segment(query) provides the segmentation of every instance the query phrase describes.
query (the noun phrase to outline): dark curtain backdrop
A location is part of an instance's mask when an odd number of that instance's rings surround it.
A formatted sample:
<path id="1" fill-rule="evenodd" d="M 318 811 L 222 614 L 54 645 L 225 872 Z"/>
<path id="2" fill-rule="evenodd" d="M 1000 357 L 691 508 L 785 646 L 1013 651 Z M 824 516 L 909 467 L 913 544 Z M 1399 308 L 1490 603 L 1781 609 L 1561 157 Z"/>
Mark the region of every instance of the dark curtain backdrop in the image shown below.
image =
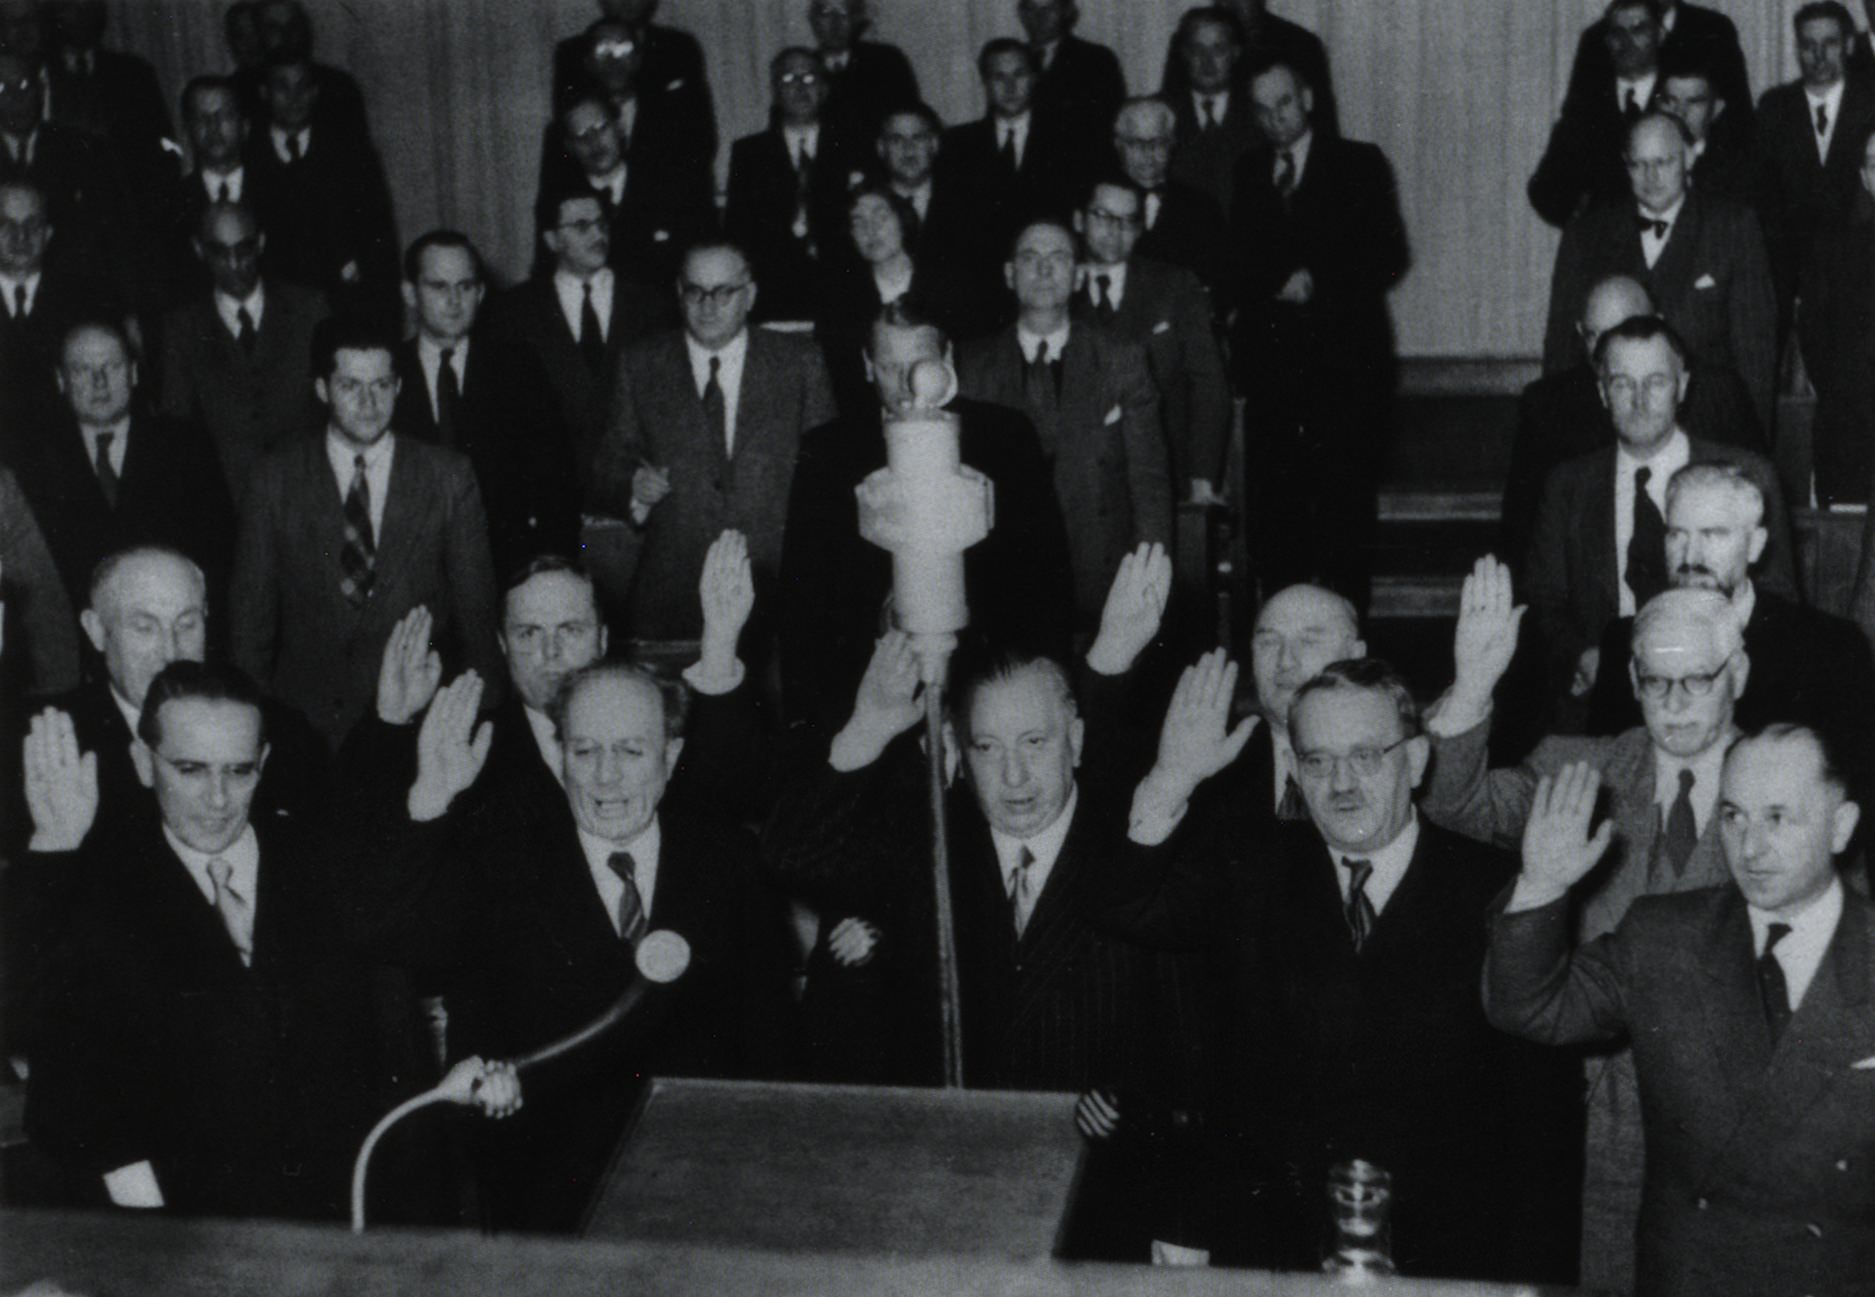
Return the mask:
<path id="1" fill-rule="evenodd" d="M 1274 0 L 1272 10 L 1317 30 L 1329 46 L 1346 131 L 1381 144 L 1397 169 L 1415 266 L 1393 302 L 1403 352 L 1415 356 L 1532 356 L 1538 352 L 1556 235 L 1532 215 L 1522 194 L 1557 107 L 1578 33 L 1603 7 L 1595 0 Z M 522 272 L 531 254 L 531 206 L 552 45 L 596 15 L 584 0 L 310 0 L 320 58 L 350 68 L 364 89 L 405 240 L 438 223 L 465 229 L 508 277 Z M 706 47 L 724 140 L 760 128 L 767 110 L 766 60 L 782 44 L 808 41 L 805 0 L 664 0 L 659 18 L 697 33 Z M 876 33 L 908 50 L 933 105 L 951 122 L 982 111 L 972 61 L 983 40 L 1018 32 L 1014 0 L 873 0 Z M 226 68 L 218 0 L 114 0 L 112 40 L 150 57 L 172 98 L 191 73 Z M 1083 34 L 1116 48 L 1134 90 L 1153 88 L 1181 0 L 1081 0 Z M 1799 0 L 1704 0 L 1737 22 L 1756 90 L 1795 73 L 1789 18 Z"/>

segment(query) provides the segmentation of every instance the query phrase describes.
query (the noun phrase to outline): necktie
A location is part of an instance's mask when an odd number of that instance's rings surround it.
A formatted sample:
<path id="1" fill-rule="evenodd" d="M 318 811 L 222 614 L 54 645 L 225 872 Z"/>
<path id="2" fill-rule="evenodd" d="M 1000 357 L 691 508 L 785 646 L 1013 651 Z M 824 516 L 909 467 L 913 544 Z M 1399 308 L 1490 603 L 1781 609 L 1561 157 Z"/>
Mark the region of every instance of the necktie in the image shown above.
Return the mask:
<path id="1" fill-rule="evenodd" d="M 231 201 L 231 188 L 228 181 L 224 179 L 217 183 L 215 194 L 215 200 L 219 203 L 227 203 Z"/>
<path id="2" fill-rule="evenodd" d="M 1364 859 L 1342 858 L 1341 863 L 1349 872 L 1349 885 L 1345 911 L 1345 918 L 1351 934 L 1355 951 L 1359 953 L 1369 936 L 1377 918 L 1372 902 L 1365 893 L 1365 885 L 1372 872 L 1371 862 Z"/>
<path id="3" fill-rule="evenodd" d="M 253 926 L 253 904 L 232 886 L 232 867 L 224 860 L 217 858 L 207 862 L 207 870 L 212 884 L 213 904 L 226 930 L 244 965 L 251 966 L 253 954 L 252 934 Z"/>
<path id="4" fill-rule="evenodd" d="M 294 164 L 299 163 L 304 157 L 299 133 L 295 131 L 288 134 L 286 138 L 289 161 Z"/>
<path id="5" fill-rule="evenodd" d="M 1641 115 L 1642 109 L 1634 86 L 1628 86 L 1625 91 L 1625 97 L 1623 105 L 1623 114 L 1626 119 L 1631 121 Z"/>
<path id="6" fill-rule="evenodd" d="M 1768 926 L 1765 947 L 1757 962 L 1757 972 L 1760 992 L 1767 1023 L 1774 1045 L 1779 1041 L 1792 1016 L 1787 984 L 1782 966 L 1774 954 L 1775 946 L 1792 931 L 1788 924 L 1774 923 Z"/>
<path id="7" fill-rule="evenodd" d="M 1039 342 L 1033 355 L 1025 364 L 1023 379 L 1024 395 L 1032 402 L 1053 405 L 1055 398 L 1052 382 L 1051 365 L 1048 354 L 1048 342 L 1044 339 Z"/>
<path id="8" fill-rule="evenodd" d="M 709 371 L 701 396 L 706 423 L 715 439 L 715 444 L 722 446 L 726 454 L 732 451 L 727 425 L 725 395 L 719 379 L 721 364 L 720 356 L 712 355 L 709 359 Z"/>
<path id="9" fill-rule="evenodd" d="M 27 289 L 24 283 L 15 284 L 13 299 L 13 319 L 18 320 L 25 320 L 28 315 Z"/>
<path id="10" fill-rule="evenodd" d="M 239 327 L 237 339 L 242 348 L 251 355 L 257 341 L 257 329 L 252 315 L 245 305 L 237 308 L 237 323 Z"/>
<path id="11" fill-rule="evenodd" d="M 119 492 L 119 475 L 112 463 L 110 449 L 116 438 L 116 433 L 109 431 L 97 433 L 95 465 L 100 487 L 109 506 L 115 508 Z"/>
<path id="12" fill-rule="evenodd" d="M 1294 155 L 1291 150 L 1284 150 L 1279 155 L 1278 164 L 1274 180 L 1275 187 L 1280 197 L 1286 201 L 1292 196 L 1296 185 L 1296 173 Z"/>
<path id="13" fill-rule="evenodd" d="M 1014 127 L 1004 126 L 1002 130 L 999 157 L 1006 171 L 1012 174 L 1019 170 L 1019 161 L 1017 156 Z"/>
<path id="14" fill-rule="evenodd" d="M 1007 894 L 1011 907 L 1012 917 L 1016 934 L 1019 938 L 1023 935 L 1034 905 L 1034 891 L 1033 868 L 1036 858 L 1026 846 L 1021 849 L 1016 865 L 1007 882 Z"/>
<path id="15" fill-rule="evenodd" d="M 1694 772 L 1690 769 L 1682 769 L 1679 774 L 1679 790 L 1666 815 L 1665 828 L 1665 852 L 1676 876 L 1683 874 L 1686 864 L 1697 844 L 1697 827 L 1690 794 L 1695 782 Z"/>
<path id="16" fill-rule="evenodd" d="M 582 285 L 582 300 L 580 312 L 580 328 L 578 347 L 584 362 L 595 376 L 601 374 L 605 365 L 605 340 L 592 296 L 592 286 L 590 280 Z"/>
<path id="17" fill-rule="evenodd" d="M 804 138 L 799 142 L 795 157 L 796 199 L 792 230 L 797 240 L 806 238 L 809 231 L 809 213 L 814 159 L 807 146 L 807 142 Z"/>
<path id="18" fill-rule="evenodd" d="M 1820 102 L 1816 104 L 1815 121 L 1816 134 L 1820 139 L 1826 135 L 1828 131 L 1829 121 L 1827 105 Z"/>
<path id="19" fill-rule="evenodd" d="M 1664 519 L 1646 488 L 1651 476 L 1651 469 L 1643 465 L 1634 472 L 1633 532 L 1627 549 L 1625 581 L 1634 595 L 1637 608 L 1665 589 L 1668 583 L 1664 550 L 1665 536 Z"/>
<path id="20" fill-rule="evenodd" d="M 1216 129 L 1219 124 L 1215 97 L 1205 96 L 1201 99 L 1202 121 L 1202 128 L 1208 132 Z"/>
<path id="21" fill-rule="evenodd" d="M 1309 819 L 1307 809 L 1300 786 L 1292 774 L 1285 778 L 1283 793 L 1276 810 L 1276 818 L 1280 821 L 1301 821 Z"/>
<path id="22" fill-rule="evenodd" d="M 1111 277 L 1107 273 L 1094 276 L 1094 304 L 1098 315 L 1103 319 L 1111 320 L 1116 312 L 1111 293 Z"/>
<path id="23" fill-rule="evenodd" d="M 453 448 L 457 442 L 457 425 L 461 394 L 459 381 L 453 363 L 455 348 L 441 348 L 436 387 L 436 411 L 439 440 L 442 445 Z"/>
<path id="24" fill-rule="evenodd" d="M 369 597 L 374 578 L 375 546 L 370 509 L 370 488 L 366 473 L 366 461 L 363 453 L 354 456 L 354 474 L 343 503 L 343 543 L 340 555 L 341 591 L 354 606 L 362 606 Z"/>
<path id="25" fill-rule="evenodd" d="M 649 922 L 641 893 L 636 883 L 634 858 L 629 852 L 612 852 L 607 859 L 607 866 L 624 884 L 616 916 L 620 938 L 628 947 L 635 947 L 648 928 Z"/>
<path id="26" fill-rule="evenodd" d="M 1644 233 L 1651 232 L 1657 239 L 1664 239 L 1670 227 L 1669 222 L 1663 219 L 1650 218 L 1644 215 L 1638 215 L 1637 222 L 1639 229 Z"/>

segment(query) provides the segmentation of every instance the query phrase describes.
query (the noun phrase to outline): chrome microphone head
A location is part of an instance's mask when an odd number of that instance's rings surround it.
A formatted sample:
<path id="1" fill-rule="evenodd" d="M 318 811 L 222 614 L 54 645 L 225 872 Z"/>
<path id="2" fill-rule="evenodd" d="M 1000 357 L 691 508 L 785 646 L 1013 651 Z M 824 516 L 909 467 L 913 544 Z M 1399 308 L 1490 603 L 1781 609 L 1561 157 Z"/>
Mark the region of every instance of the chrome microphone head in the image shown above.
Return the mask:
<path id="1" fill-rule="evenodd" d="M 640 939 L 635 951 L 635 960 L 638 971 L 648 981 L 662 985 L 674 982 L 686 972 L 691 958 L 691 949 L 687 940 L 674 931 L 661 929 L 650 932 Z"/>

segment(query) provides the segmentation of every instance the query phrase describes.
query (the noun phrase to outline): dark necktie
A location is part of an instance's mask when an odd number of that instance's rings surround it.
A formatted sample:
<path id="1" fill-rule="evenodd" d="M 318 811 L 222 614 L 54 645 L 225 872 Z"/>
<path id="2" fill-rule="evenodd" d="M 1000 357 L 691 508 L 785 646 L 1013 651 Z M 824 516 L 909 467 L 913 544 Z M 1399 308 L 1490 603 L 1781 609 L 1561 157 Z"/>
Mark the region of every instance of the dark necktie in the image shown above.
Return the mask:
<path id="1" fill-rule="evenodd" d="M 1682 769 L 1679 773 L 1679 790 L 1666 815 L 1664 841 L 1665 854 L 1676 876 L 1683 874 L 1687 863 L 1697 844 L 1698 837 L 1696 821 L 1690 795 L 1695 782 L 1694 772 L 1690 769 Z"/>
<path id="2" fill-rule="evenodd" d="M 648 928 L 649 921 L 635 876 L 635 860 L 629 852 L 612 852 L 607 859 L 607 866 L 624 884 L 616 915 L 620 938 L 629 947 L 635 947 Z"/>
<path id="3" fill-rule="evenodd" d="M 1019 171 L 1019 163 L 1016 150 L 1015 131 L 1013 127 L 1005 127 L 1002 134 L 999 155 L 1002 165 L 1009 174 L 1014 175 Z"/>
<path id="4" fill-rule="evenodd" d="M 369 597 L 374 580 L 375 562 L 375 540 L 371 520 L 371 499 L 364 454 L 355 454 L 354 473 L 343 503 L 343 542 L 340 554 L 341 590 L 347 600 L 355 606 L 362 606 Z"/>
<path id="5" fill-rule="evenodd" d="M 100 487 L 108 505 L 114 509 L 119 495 L 119 476 L 111 461 L 110 450 L 116 436 L 115 432 L 105 431 L 97 434 L 95 464 Z"/>
<path id="6" fill-rule="evenodd" d="M 1032 914 L 1034 899 L 1033 869 L 1035 858 L 1032 852 L 1025 846 L 1021 849 L 1016 865 L 1007 882 L 1007 896 L 1010 906 L 1013 925 L 1018 939 L 1023 935 L 1028 919 Z"/>
<path id="7" fill-rule="evenodd" d="M 1032 403 L 1053 406 L 1056 402 L 1058 394 L 1055 385 L 1055 372 L 1048 354 L 1048 342 L 1044 339 L 1038 343 L 1032 358 L 1025 362 L 1023 378 L 1024 395 Z"/>
<path id="8" fill-rule="evenodd" d="M 1757 960 L 1757 974 L 1764 1012 L 1774 1046 L 1779 1041 L 1792 1016 L 1787 983 L 1781 964 L 1774 954 L 1775 946 L 1792 931 L 1788 924 L 1773 923 L 1768 926 L 1764 951 Z"/>
<path id="9" fill-rule="evenodd" d="M 1664 518 L 1646 489 L 1652 470 L 1644 465 L 1634 472 L 1634 497 L 1632 513 L 1632 533 L 1626 556 L 1626 583 L 1634 595 L 1637 609 L 1668 586 L 1664 548 L 1665 536 Z"/>
<path id="10" fill-rule="evenodd" d="M 217 183 L 214 200 L 218 203 L 227 203 L 231 201 L 230 183 L 224 179 Z"/>
<path id="11" fill-rule="evenodd" d="M 1205 96 L 1201 98 L 1202 121 L 1202 129 L 1207 132 L 1214 131 L 1219 125 L 1215 98 L 1211 96 Z"/>
<path id="12" fill-rule="evenodd" d="M 1308 820 L 1308 813 L 1301 789 L 1293 774 L 1285 777 L 1283 793 L 1275 812 L 1278 821 L 1294 822 Z"/>
<path id="13" fill-rule="evenodd" d="M 244 304 L 237 309 L 237 321 L 238 329 L 237 340 L 245 352 L 251 355 L 257 342 L 257 328 L 252 315 Z"/>
<path id="14" fill-rule="evenodd" d="M 1652 232 L 1655 237 L 1661 239 L 1665 239 L 1671 224 L 1666 220 L 1653 218 L 1643 215 L 1637 215 L 1637 221 L 1638 227 L 1643 233 Z"/>
<path id="15" fill-rule="evenodd" d="M 605 365 L 606 344 L 593 300 L 592 286 L 589 281 L 582 285 L 582 300 L 580 312 L 580 327 L 578 347 L 584 362 L 595 376 L 601 374 Z"/>
<path id="16" fill-rule="evenodd" d="M 1340 864 L 1349 871 L 1348 897 L 1345 906 L 1345 916 L 1356 953 L 1360 952 L 1369 936 L 1377 918 L 1375 910 L 1365 891 L 1365 885 L 1372 873 L 1372 866 L 1369 860 L 1343 858 Z"/>
<path id="17" fill-rule="evenodd" d="M 288 134 L 286 138 L 287 148 L 290 163 L 296 164 L 303 160 L 304 155 L 299 133 L 295 131 Z"/>
<path id="18" fill-rule="evenodd" d="M 1278 166 L 1274 179 L 1275 187 L 1280 197 L 1286 201 L 1293 195 L 1296 184 L 1296 171 L 1293 151 L 1284 149 L 1279 155 Z"/>
<path id="19" fill-rule="evenodd" d="M 1815 117 L 1815 130 L 1820 141 L 1828 132 L 1829 121 L 1828 112 L 1826 104 L 1818 102 L 1816 106 Z"/>
<path id="20" fill-rule="evenodd" d="M 439 440 L 442 445 L 453 448 L 457 443 L 457 428 L 461 396 L 460 384 L 453 363 L 455 348 L 441 348 L 436 383 L 436 411 Z"/>
<path id="21" fill-rule="evenodd" d="M 22 283 L 15 286 L 13 298 L 13 318 L 17 321 L 24 321 L 28 316 L 28 309 L 27 290 L 25 285 Z"/>
<path id="22" fill-rule="evenodd" d="M 1094 303 L 1097 315 L 1104 320 L 1111 320 L 1116 312 L 1111 291 L 1111 277 L 1107 273 L 1094 276 Z"/>
<path id="23" fill-rule="evenodd" d="M 712 355 L 709 359 L 708 375 L 701 396 L 706 423 L 717 447 L 721 447 L 726 455 L 729 451 L 725 395 L 720 380 L 721 356 Z"/>
<path id="24" fill-rule="evenodd" d="M 1642 105 L 1639 103 L 1635 86 L 1630 86 L 1626 88 L 1623 106 L 1623 114 L 1625 119 L 1631 122 L 1642 114 Z"/>

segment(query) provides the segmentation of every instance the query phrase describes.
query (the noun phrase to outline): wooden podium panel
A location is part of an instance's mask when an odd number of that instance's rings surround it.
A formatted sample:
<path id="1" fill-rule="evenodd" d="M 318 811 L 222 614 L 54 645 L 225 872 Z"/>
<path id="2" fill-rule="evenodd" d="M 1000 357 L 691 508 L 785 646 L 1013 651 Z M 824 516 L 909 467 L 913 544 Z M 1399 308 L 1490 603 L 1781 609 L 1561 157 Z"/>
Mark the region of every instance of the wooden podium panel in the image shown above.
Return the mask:
<path id="1" fill-rule="evenodd" d="M 676 1080 L 653 1081 L 587 1222 L 587 1237 L 798 1251 L 970 1255 L 1016 1260 L 1044 1259 L 1054 1253 L 1082 1158 L 1072 1095 Z"/>

